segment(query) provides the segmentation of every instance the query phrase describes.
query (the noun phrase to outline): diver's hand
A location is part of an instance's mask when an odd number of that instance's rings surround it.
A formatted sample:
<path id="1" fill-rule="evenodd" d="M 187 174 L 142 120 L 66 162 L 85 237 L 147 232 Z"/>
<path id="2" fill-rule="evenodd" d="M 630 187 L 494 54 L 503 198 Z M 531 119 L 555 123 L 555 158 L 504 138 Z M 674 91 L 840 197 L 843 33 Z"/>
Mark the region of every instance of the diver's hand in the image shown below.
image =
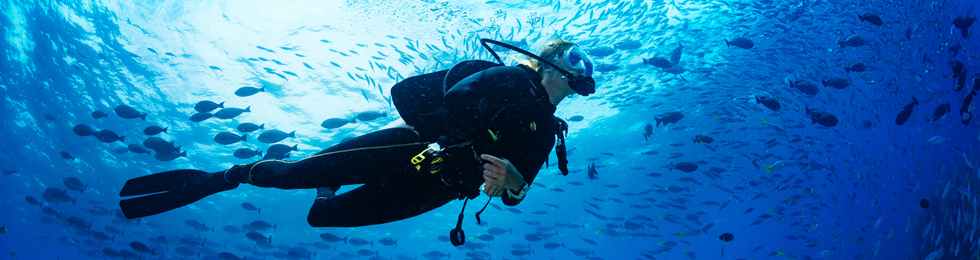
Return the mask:
<path id="1" fill-rule="evenodd" d="M 516 190 L 521 189 L 524 182 L 524 179 L 522 175 L 508 160 L 495 157 L 487 154 L 480 155 L 482 159 L 490 162 L 485 164 L 483 173 L 486 184 L 495 185 L 505 189 Z"/>
<path id="2" fill-rule="evenodd" d="M 487 195 L 491 197 L 499 197 L 503 195 L 505 191 L 505 189 L 497 185 L 490 184 L 485 182 L 481 187 L 482 191 Z"/>

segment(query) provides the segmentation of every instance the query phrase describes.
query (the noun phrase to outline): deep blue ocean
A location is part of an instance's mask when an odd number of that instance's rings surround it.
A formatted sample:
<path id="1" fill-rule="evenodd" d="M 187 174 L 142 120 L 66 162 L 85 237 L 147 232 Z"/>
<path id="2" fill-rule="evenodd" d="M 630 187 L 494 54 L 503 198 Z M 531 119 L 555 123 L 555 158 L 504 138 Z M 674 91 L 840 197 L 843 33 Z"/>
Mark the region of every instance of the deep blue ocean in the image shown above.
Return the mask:
<path id="1" fill-rule="evenodd" d="M 40 1 L 6 0 L 1 3 L 0 112 L 0 250 L 4 259 L 699 259 L 976 259 L 980 254 L 977 203 L 980 186 L 980 134 L 974 98 L 980 82 L 980 24 L 965 28 L 979 13 L 971 0 L 927 1 L 722 1 L 577 0 L 405 1 Z M 256 140 L 261 132 L 276 130 L 295 134 L 276 143 L 296 147 L 285 160 L 300 160 L 341 141 L 395 124 L 401 119 L 391 102 L 390 87 L 405 78 L 445 69 L 467 59 L 493 60 L 478 40 L 497 39 L 535 52 L 554 37 L 578 43 L 597 62 L 598 93 L 563 100 L 555 115 L 568 120 L 569 176 L 559 174 L 554 151 L 521 204 L 507 208 L 495 197 L 477 225 L 474 214 L 488 198 L 484 195 L 468 203 L 465 214 L 466 245 L 454 247 L 447 241 L 463 203 L 457 200 L 418 217 L 386 224 L 354 228 L 313 228 L 305 221 L 316 190 L 284 190 L 244 185 L 175 210 L 137 220 L 124 219 L 119 210 L 120 190 L 127 179 L 174 169 L 197 169 L 212 172 L 261 159 L 272 145 Z M 201 100 L 250 111 L 227 119 L 193 117 Z M 245 134 L 237 128 L 247 122 L 264 127 L 227 146 L 214 141 L 218 133 Z M 159 138 L 181 151 L 135 153 L 152 138 Z M 327 129 L 326 119 L 354 119 L 365 112 L 383 113 L 381 117 Z M 676 111 L 684 118 L 665 125 L 657 119 Z M 261 244 L 245 234 L 251 230 L 272 240 Z M 594 163 L 598 177 L 590 180 L 587 168 Z M 152 135 L 152 125 L 167 130 Z M 276 227 L 260 229 L 258 220 Z M 244 202 L 261 209 L 247 211 Z M 520 56 L 502 49 L 501 55 Z"/>

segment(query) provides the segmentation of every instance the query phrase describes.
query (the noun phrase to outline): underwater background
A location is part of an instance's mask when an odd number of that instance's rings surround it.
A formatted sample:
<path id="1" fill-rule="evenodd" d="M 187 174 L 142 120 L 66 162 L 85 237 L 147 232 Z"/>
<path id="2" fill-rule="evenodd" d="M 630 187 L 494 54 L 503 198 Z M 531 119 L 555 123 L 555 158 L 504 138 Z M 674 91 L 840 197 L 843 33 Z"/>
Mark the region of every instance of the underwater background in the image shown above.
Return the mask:
<path id="1" fill-rule="evenodd" d="M 980 255 L 976 186 L 980 186 L 980 132 L 974 115 L 980 51 L 973 1 L 562 1 L 37 1 L 7 0 L 0 3 L 3 38 L 0 65 L 0 169 L 0 248 L 9 259 L 575 259 L 972 259 Z M 486 195 L 470 202 L 465 214 L 466 245 L 454 248 L 447 239 L 463 204 L 458 200 L 418 217 L 387 224 L 355 228 L 310 228 L 305 217 L 317 191 L 268 189 L 244 185 L 172 211 L 138 220 L 126 220 L 118 210 L 119 190 L 127 179 L 173 169 L 216 171 L 269 156 L 270 144 L 255 140 L 261 132 L 277 130 L 294 135 L 276 143 L 290 146 L 288 161 L 306 157 L 343 140 L 382 128 L 400 119 L 390 101 L 389 88 L 404 78 L 450 68 L 455 63 L 471 59 L 493 60 L 479 42 L 481 38 L 501 40 L 535 52 L 553 36 L 578 43 L 597 61 L 597 94 L 564 100 L 556 115 L 568 120 L 569 176 L 560 175 L 552 154 L 549 167 L 541 170 L 523 203 L 509 208 L 494 198 L 478 225 L 473 217 Z M 225 120 L 194 110 L 201 100 L 221 103 L 224 108 L 249 109 Z M 218 133 L 241 135 L 244 122 L 263 126 L 240 141 L 225 146 L 216 142 Z M 174 144 L 137 154 L 154 137 Z M 668 125 L 657 121 L 671 111 L 684 115 Z M 338 128 L 324 122 L 329 119 L 351 120 Z M 586 169 L 594 164 L 598 175 L 591 179 Z M 246 232 L 255 232 L 269 240 L 255 239 Z"/>

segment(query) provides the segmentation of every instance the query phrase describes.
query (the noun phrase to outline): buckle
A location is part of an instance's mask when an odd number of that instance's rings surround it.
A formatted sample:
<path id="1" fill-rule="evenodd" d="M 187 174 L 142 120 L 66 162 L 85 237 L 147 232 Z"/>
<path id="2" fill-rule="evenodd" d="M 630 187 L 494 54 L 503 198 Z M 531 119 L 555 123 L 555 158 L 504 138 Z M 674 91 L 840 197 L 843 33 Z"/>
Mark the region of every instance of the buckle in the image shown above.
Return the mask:
<path id="1" fill-rule="evenodd" d="M 427 147 L 427 148 L 411 159 L 412 164 L 417 165 L 424 161 L 427 157 L 435 153 L 437 151 L 432 147 Z"/>

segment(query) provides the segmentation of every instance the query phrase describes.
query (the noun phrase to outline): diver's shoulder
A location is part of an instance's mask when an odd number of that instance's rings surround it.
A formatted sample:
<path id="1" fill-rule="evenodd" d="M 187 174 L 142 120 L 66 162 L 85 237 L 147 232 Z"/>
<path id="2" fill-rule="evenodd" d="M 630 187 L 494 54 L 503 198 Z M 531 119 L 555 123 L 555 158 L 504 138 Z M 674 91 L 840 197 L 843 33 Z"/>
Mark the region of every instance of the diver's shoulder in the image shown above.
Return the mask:
<path id="1" fill-rule="evenodd" d="M 524 69 L 518 66 L 498 66 L 496 67 L 490 68 L 484 71 L 489 74 L 500 75 L 507 75 L 520 76 L 529 77 L 528 72 Z"/>

